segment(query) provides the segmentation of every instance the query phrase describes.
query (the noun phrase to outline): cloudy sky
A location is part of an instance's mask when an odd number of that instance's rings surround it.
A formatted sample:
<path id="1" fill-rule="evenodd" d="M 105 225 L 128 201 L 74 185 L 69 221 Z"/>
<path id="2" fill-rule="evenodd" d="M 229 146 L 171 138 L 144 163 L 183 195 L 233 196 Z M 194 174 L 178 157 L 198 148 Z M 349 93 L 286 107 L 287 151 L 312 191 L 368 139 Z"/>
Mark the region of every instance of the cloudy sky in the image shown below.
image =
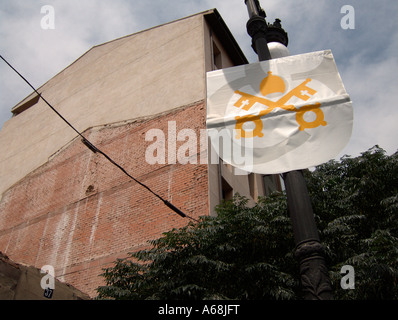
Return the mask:
<path id="1" fill-rule="evenodd" d="M 275 18 L 281 18 L 283 27 L 289 34 L 289 49 L 292 55 L 327 49 L 332 50 L 346 89 L 353 101 L 354 111 L 354 127 L 351 141 L 339 156 L 346 154 L 355 156 L 378 143 L 389 155 L 398 150 L 398 93 L 397 87 L 398 61 L 398 0 L 259 0 L 267 15 L 267 22 L 273 22 Z M 37 88 L 78 58 L 93 46 L 120 37 L 213 8 L 217 8 L 250 62 L 256 62 L 257 58 L 250 47 L 251 41 L 246 32 L 247 11 L 243 0 L 49 0 L 0 0 L 0 54 L 18 69 Z M 10 109 L 33 91 L 0 60 L 0 127 L 11 117 Z M 45 14 L 40 12 L 44 5 L 51 5 L 55 11 L 54 29 L 43 30 L 41 22 Z M 351 5 L 355 11 L 355 29 L 342 29 L 341 22 L 347 14 L 341 12 L 343 5 Z"/>

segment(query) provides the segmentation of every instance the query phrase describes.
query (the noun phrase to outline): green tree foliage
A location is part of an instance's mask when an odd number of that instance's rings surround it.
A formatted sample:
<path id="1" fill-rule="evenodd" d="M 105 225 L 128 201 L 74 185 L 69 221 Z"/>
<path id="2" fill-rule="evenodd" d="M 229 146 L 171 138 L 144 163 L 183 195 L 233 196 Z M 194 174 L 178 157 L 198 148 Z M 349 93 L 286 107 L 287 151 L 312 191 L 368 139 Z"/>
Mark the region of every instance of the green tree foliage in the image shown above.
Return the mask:
<path id="1" fill-rule="evenodd" d="M 294 243 L 290 220 L 287 211 L 286 194 L 276 193 L 269 197 L 261 199 L 254 207 L 248 207 L 246 199 L 239 196 L 217 207 L 217 217 L 202 217 L 198 223 L 191 223 L 184 228 L 171 230 L 158 239 L 150 242 L 152 248 L 131 253 L 129 258 L 116 260 L 114 267 L 104 269 L 103 276 L 107 285 L 98 288 L 98 299 L 279 299 L 300 299 L 300 288 L 297 262 L 294 258 Z M 340 161 L 331 161 L 318 167 L 312 172 L 306 171 L 306 178 L 322 242 L 325 247 L 335 299 L 398 299 L 398 153 L 388 157 L 383 150 L 376 146 L 356 158 L 343 157 Z M 343 290 L 340 285 L 341 276 L 340 271 L 343 265 L 352 265 L 355 271 L 355 290 Z"/>
<path id="2" fill-rule="evenodd" d="M 334 284 L 335 299 L 398 299 L 398 152 L 391 156 L 387 156 L 384 150 L 376 146 L 355 158 L 343 157 L 340 162 L 332 161 L 318 167 L 311 174 L 307 174 L 307 184 L 313 204 L 322 241 L 326 248 L 331 278 Z M 355 272 L 355 290 L 341 290 L 340 285 L 341 276 L 340 272 L 342 265 L 353 265 Z"/>

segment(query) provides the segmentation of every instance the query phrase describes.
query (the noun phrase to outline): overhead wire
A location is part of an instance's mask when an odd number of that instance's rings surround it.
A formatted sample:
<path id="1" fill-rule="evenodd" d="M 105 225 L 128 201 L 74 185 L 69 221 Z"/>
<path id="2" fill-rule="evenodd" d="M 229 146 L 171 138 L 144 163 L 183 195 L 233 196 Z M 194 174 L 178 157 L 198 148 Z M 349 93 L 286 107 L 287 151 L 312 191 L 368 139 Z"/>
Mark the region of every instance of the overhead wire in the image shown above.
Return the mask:
<path id="1" fill-rule="evenodd" d="M 128 173 L 126 169 L 125 169 L 104 152 L 98 148 L 92 143 L 78 130 L 59 112 L 53 107 L 23 75 L 19 72 L 0 54 L 0 58 L 17 74 L 21 77 L 46 104 L 72 129 L 80 136 L 84 145 L 89 148 L 92 152 L 101 154 L 103 156 L 113 165 L 119 169 L 127 176 L 141 186 L 147 190 L 157 198 L 163 202 L 166 206 L 182 217 L 190 219 L 194 221 L 198 222 L 198 220 L 186 214 L 174 205 L 165 199 L 155 192 L 149 187 Z"/>

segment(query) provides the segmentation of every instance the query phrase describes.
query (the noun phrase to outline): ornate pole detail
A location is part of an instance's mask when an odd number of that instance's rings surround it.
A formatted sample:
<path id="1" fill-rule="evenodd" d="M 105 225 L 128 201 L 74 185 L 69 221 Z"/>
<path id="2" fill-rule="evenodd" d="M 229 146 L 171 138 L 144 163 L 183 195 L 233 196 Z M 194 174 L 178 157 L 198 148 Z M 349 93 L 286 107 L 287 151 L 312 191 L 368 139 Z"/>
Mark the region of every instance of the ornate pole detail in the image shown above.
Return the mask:
<path id="1" fill-rule="evenodd" d="M 271 56 L 267 45 L 267 41 L 266 34 L 267 36 L 268 27 L 265 19 L 266 15 L 264 10 L 260 6 L 258 0 L 245 0 L 248 9 L 249 15 L 249 19 L 246 26 L 248 33 L 252 39 L 252 49 L 256 52 L 258 56 L 260 61 L 263 61 L 271 59 Z"/>
<path id="2" fill-rule="evenodd" d="M 333 300 L 332 289 L 324 257 L 324 249 L 321 243 L 315 221 L 311 203 L 302 171 L 293 171 L 284 174 L 285 183 L 287 195 L 289 214 L 290 214 L 296 246 L 295 255 L 300 265 L 300 271 L 303 294 L 303 298 L 307 300 Z"/>
<path id="3" fill-rule="evenodd" d="M 324 250 L 322 245 L 317 241 L 311 241 L 300 244 L 296 248 L 295 255 L 300 264 L 300 272 L 303 295 L 303 299 L 308 300 L 328 300 L 332 299 L 332 289 L 328 273 L 328 269 L 326 267 L 323 255 Z"/>

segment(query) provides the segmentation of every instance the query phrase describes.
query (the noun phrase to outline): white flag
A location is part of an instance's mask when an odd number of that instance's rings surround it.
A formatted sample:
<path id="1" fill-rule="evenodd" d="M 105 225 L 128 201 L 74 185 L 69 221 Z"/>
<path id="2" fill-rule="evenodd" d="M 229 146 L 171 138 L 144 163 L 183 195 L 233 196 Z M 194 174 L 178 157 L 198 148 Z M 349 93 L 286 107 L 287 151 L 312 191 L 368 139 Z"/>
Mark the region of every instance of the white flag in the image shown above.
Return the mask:
<path id="1" fill-rule="evenodd" d="M 214 71 L 207 73 L 207 130 L 213 147 L 221 159 L 237 168 L 254 173 L 273 174 L 302 169 L 318 165 L 328 161 L 338 155 L 348 142 L 352 133 L 353 117 L 352 103 L 343 85 L 332 54 L 330 50 L 316 52 L 287 57 Z"/>

